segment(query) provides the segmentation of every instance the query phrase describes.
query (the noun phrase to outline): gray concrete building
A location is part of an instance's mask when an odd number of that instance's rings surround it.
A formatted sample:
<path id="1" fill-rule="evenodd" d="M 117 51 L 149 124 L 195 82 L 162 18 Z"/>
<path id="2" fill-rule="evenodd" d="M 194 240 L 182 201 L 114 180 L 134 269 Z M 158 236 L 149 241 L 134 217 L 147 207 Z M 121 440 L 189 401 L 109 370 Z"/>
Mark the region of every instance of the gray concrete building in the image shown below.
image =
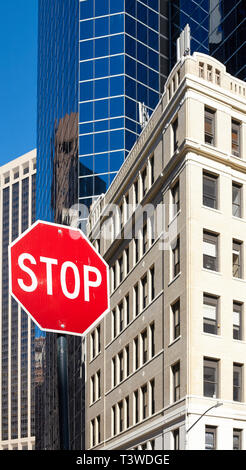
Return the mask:
<path id="1" fill-rule="evenodd" d="M 163 95 L 154 112 L 105 195 L 100 196 L 91 208 L 88 224 L 88 235 L 110 266 L 111 310 L 86 337 L 86 420 L 87 426 L 86 449 L 246 449 L 245 365 L 246 337 L 244 306 L 246 301 L 245 270 L 246 104 L 245 83 L 227 73 L 223 64 L 206 54 L 195 53 L 182 58 L 174 67 L 167 80 Z"/>

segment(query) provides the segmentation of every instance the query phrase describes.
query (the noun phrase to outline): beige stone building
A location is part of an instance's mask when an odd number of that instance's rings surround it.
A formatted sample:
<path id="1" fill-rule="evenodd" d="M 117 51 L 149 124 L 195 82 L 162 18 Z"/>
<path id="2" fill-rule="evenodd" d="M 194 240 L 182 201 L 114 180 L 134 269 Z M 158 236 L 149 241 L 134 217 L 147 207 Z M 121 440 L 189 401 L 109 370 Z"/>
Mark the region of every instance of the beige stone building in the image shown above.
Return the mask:
<path id="1" fill-rule="evenodd" d="M 181 59 L 173 69 L 166 83 L 164 94 L 149 121 L 106 194 L 100 197 L 91 209 L 88 225 L 88 235 L 110 266 L 111 310 L 86 337 L 86 400 L 87 448 L 103 449 L 246 449 L 246 325 L 245 316 L 246 294 L 246 252 L 245 245 L 246 223 L 246 84 L 228 74 L 223 64 L 205 54 L 196 53 Z"/>

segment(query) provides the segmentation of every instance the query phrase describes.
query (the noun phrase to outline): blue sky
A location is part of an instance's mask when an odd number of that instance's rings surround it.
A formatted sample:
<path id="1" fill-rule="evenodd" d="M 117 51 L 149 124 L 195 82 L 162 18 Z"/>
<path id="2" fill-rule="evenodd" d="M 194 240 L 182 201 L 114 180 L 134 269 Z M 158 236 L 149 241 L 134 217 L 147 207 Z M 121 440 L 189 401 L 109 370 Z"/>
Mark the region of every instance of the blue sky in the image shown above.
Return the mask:
<path id="1" fill-rule="evenodd" d="M 37 68 L 37 20 L 38 0 L 0 0 L 0 166 L 15 158 L 31 150 L 36 147 L 36 110 Z"/>

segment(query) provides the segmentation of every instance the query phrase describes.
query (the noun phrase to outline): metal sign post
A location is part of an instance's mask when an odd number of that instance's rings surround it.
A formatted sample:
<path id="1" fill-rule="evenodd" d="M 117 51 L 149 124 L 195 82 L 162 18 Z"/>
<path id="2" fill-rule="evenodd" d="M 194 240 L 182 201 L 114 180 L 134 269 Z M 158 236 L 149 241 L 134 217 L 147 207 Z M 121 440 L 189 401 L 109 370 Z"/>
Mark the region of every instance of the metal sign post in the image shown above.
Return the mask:
<path id="1" fill-rule="evenodd" d="M 57 339 L 57 363 L 58 385 L 59 409 L 59 421 L 60 443 L 60 450 L 69 450 L 70 446 L 69 433 L 69 418 L 68 395 L 68 375 L 67 352 L 67 339 L 65 335 L 58 334 Z"/>

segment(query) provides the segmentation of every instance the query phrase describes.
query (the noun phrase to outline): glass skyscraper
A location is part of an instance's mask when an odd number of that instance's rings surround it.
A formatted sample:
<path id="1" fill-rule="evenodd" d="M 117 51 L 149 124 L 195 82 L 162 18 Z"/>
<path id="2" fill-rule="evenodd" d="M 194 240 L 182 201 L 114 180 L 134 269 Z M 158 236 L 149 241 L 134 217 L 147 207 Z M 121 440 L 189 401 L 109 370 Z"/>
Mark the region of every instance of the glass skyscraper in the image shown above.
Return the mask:
<path id="1" fill-rule="evenodd" d="M 92 201 L 92 196 L 97 196 L 107 189 L 136 140 L 142 129 L 140 124 L 138 103 L 144 103 L 150 116 L 158 102 L 168 73 L 168 62 L 166 53 L 168 49 L 167 28 L 167 3 L 156 0 L 137 1 L 133 0 L 87 0 L 80 2 L 80 30 L 79 57 L 80 61 L 79 80 L 79 149 L 80 168 L 79 181 L 79 193 L 80 201 L 89 207 Z"/>
<path id="2" fill-rule="evenodd" d="M 176 40 L 180 33 L 187 23 L 191 26 L 191 52 L 197 51 L 212 55 L 226 66 L 227 72 L 241 79 L 246 80 L 246 66 L 245 62 L 246 50 L 246 41 L 245 37 L 246 21 L 246 5 L 245 0 L 233 0 L 229 1 L 223 0 L 174 0 L 169 2 L 170 33 L 170 65 L 174 66 L 176 59 Z"/>

